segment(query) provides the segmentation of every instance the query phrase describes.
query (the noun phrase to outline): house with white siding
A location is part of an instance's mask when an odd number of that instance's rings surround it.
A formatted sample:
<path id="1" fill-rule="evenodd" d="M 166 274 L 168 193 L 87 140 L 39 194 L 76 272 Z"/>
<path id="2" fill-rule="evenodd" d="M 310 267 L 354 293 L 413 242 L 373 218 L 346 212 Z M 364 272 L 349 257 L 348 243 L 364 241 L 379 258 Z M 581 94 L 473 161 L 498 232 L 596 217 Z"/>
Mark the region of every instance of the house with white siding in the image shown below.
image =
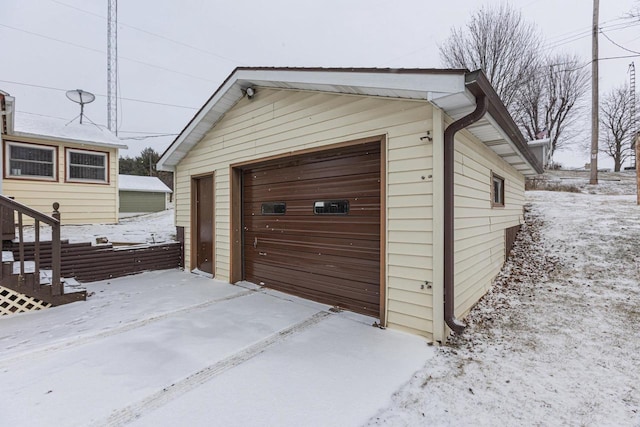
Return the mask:
<path id="1" fill-rule="evenodd" d="M 488 290 L 504 262 L 515 232 L 523 221 L 524 177 L 542 173 L 541 166 L 484 74 L 480 71 L 423 69 L 239 68 L 235 69 L 198 112 L 160 158 L 157 170 L 174 171 L 175 224 L 184 231 L 185 265 L 193 271 L 233 283 L 243 280 L 370 316 L 380 325 L 403 330 L 442 342 L 451 330 L 462 332 L 465 314 Z"/>
<path id="2" fill-rule="evenodd" d="M 24 113 L 15 112 L 15 99 L 4 92 L 0 92 L 0 101 L 2 105 L 1 130 L 2 148 L 0 157 L 2 166 L 2 194 L 41 212 L 51 214 L 53 202 L 59 203 L 62 224 L 118 223 L 118 168 L 119 150 L 128 148 L 108 130 L 92 123 L 67 122 L 67 120 Z"/>

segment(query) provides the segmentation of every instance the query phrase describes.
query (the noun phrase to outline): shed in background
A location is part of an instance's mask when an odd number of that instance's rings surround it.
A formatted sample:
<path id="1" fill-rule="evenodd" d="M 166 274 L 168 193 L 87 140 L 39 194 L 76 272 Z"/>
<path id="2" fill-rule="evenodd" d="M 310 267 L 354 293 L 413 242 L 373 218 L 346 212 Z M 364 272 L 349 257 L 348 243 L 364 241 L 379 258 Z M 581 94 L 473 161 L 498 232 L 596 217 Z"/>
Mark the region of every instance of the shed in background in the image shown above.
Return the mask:
<path id="1" fill-rule="evenodd" d="M 120 213 L 147 213 L 161 211 L 170 208 L 172 190 L 167 186 L 157 177 L 129 175 L 120 175 L 119 176 L 119 187 Z"/>

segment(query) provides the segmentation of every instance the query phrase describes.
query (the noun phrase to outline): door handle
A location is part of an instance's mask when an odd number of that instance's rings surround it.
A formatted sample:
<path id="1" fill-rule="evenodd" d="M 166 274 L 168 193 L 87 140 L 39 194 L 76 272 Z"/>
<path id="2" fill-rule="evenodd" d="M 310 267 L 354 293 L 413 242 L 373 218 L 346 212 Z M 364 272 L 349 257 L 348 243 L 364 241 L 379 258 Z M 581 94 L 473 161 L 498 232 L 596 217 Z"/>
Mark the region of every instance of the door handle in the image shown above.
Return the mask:
<path id="1" fill-rule="evenodd" d="M 257 248 L 258 242 L 258 240 L 256 236 L 254 239 L 253 245 L 254 249 Z"/>

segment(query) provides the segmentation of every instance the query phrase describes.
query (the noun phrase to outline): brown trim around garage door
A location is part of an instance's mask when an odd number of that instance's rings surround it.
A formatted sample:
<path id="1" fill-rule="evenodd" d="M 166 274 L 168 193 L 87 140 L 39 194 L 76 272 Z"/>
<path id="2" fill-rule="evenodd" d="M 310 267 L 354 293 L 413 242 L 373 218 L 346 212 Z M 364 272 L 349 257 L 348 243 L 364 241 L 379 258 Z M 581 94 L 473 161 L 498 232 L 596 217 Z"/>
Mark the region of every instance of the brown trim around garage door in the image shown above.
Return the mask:
<path id="1" fill-rule="evenodd" d="M 386 297 L 386 273 L 385 269 L 386 261 L 386 170 L 386 136 L 377 136 L 370 138 L 362 139 L 311 149 L 300 150 L 276 156 L 272 156 L 252 161 L 237 163 L 230 166 L 231 192 L 231 249 L 230 281 L 234 283 L 245 279 L 243 251 L 243 179 L 243 172 L 249 170 L 275 164 L 281 160 L 285 163 L 288 159 L 305 157 L 333 150 L 350 147 L 354 147 L 377 143 L 380 151 L 379 182 L 379 192 L 380 196 L 379 245 L 379 311 L 378 315 L 381 324 L 385 325 Z"/>

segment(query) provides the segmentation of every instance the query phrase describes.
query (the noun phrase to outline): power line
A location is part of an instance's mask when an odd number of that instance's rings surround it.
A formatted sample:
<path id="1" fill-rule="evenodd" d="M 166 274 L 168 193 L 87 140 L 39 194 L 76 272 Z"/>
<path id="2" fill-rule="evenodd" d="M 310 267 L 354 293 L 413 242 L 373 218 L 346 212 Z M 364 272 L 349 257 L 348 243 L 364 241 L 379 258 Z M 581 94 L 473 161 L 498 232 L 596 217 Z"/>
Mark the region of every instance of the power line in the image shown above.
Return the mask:
<path id="1" fill-rule="evenodd" d="M 143 139 L 157 137 L 177 136 L 179 133 L 164 133 L 154 132 L 132 131 L 120 130 L 119 133 L 139 134 L 142 136 L 136 137 L 123 137 L 125 138 L 119 137 L 118 139 L 122 140 L 135 139 Z M 78 116 L 74 117 L 71 121 L 67 118 L 38 113 L 35 113 L 22 110 L 16 110 L 18 113 L 50 118 L 63 121 L 69 123 L 76 119 Z M 105 127 L 104 125 L 97 123 L 93 122 L 89 117 L 85 117 L 94 125 L 100 127 Z"/>
<path id="2" fill-rule="evenodd" d="M 131 25 L 125 23 L 119 22 L 120 26 L 129 28 L 170 42 L 196 51 L 210 55 L 223 60 L 228 61 L 234 64 L 247 65 L 239 61 L 216 53 L 211 51 L 194 46 L 178 40 L 172 39 L 163 35 L 159 34 Z M 49 0 L 52 2 L 75 10 L 102 19 L 106 20 L 107 18 L 103 16 L 56 0 Z"/>
<path id="3" fill-rule="evenodd" d="M 604 31 L 600 30 L 600 33 L 608 40 L 613 44 L 618 47 L 626 51 L 640 55 L 640 52 L 629 49 L 617 43 L 610 38 Z"/>
<path id="4" fill-rule="evenodd" d="M 8 25 L 0 23 L 0 27 L 4 27 L 10 29 L 28 34 L 39 37 L 54 41 L 61 43 L 70 45 L 79 48 L 99 53 L 104 53 L 104 51 L 97 49 L 85 46 L 71 42 L 59 39 L 30 31 Z"/>
<path id="5" fill-rule="evenodd" d="M 542 47 L 549 49 L 557 48 L 563 45 L 571 43 L 587 37 L 591 37 L 591 29 L 587 29 L 561 39 L 547 43 Z M 640 25 L 640 23 L 630 23 L 627 22 L 623 23 L 619 23 L 608 25 L 604 25 L 599 28 L 602 29 L 606 29 L 612 31 L 617 31 Z"/>
<path id="6" fill-rule="evenodd" d="M 586 27 L 583 27 L 574 29 L 549 38 L 546 40 L 551 41 L 558 39 L 563 39 L 567 37 L 575 36 L 576 34 L 581 33 L 588 32 L 590 35 L 591 29 L 590 25 Z M 628 18 L 622 17 L 621 18 L 617 18 L 606 21 L 601 24 L 601 28 L 604 28 L 607 24 L 612 25 L 618 25 L 612 23 L 623 20 L 628 20 Z"/>
<path id="7" fill-rule="evenodd" d="M 0 27 L 3 27 L 35 36 L 61 43 L 73 46 L 79 48 L 102 54 L 106 54 L 106 51 L 101 50 L 59 39 L 42 34 L 26 30 L 1 23 L 0 22 Z M 173 73 L 200 80 L 216 83 L 216 81 L 202 77 L 179 71 L 150 63 L 132 58 L 121 56 L 118 58 L 137 63 L 154 68 Z"/>
<path id="8" fill-rule="evenodd" d="M 149 139 L 153 138 L 166 137 L 170 136 L 173 137 L 179 135 L 176 133 L 172 134 L 168 134 L 154 135 L 139 136 L 129 137 L 121 137 L 118 139 L 123 140 L 137 140 L 135 141 Z"/>
<path id="9" fill-rule="evenodd" d="M 168 103 L 144 100 L 141 99 L 121 97 L 118 99 L 134 102 L 154 105 L 165 106 L 184 109 L 192 110 L 196 110 L 199 108 L 187 106 Z M 68 89 L 54 87 L 27 83 L 14 81 L 4 80 L 0 80 L 0 82 L 18 85 L 37 88 L 59 91 L 66 92 Z M 107 96 L 103 94 L 93 94 L 96 96 L 103 97 Z"/>
<path id="10" fill-rule="evenodd" d="M 48 115 L 44 114 L 29 112 L 22 110 L 16 110 L 16 112 L 32 115 L 44 117 L 57 119 L 66 121 L 69 119 L 67 118 L 63 118 L 61 117 Z"/>
<path id="11" fill-rule="evenodd" d="M 161 132 L 152 132 L 132 131 L 128 131 L 124 130 L 126 131 L 120 131 L 120 133 L 138 134 L 149 135 L 166 136 L 177 135 L 179 135 L 175 133 Z"/>

